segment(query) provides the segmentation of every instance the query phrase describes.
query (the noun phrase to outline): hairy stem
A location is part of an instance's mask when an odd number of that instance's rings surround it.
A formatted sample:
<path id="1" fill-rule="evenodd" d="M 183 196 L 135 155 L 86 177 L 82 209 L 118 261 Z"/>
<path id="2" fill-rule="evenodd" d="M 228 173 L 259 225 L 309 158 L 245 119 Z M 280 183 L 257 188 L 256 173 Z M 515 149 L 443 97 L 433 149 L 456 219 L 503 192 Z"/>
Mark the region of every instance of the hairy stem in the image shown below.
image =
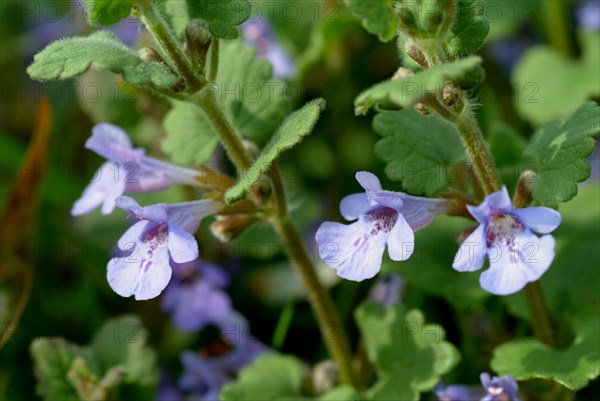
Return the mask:
<path id="1" fill-rule="evenodd" d="M 236 133 L 218 105 L 213 93 L 207 92 L 202 96 L 199 105 L 207 115 L 220 137 L 220 139 L 229 157 L 236 167 L 240 176 L 251 167 L 252 162 L 242 143 L 241 139 Z"/>
<path id="2" fill-rule="evenodd" d="M 202 80 L 193 73 L 192 67 L 188 59 L 181 50 L 176 40 L 168 29 L 154 1 L 139 1 L 138 4 L 142 15 L 141 20 L 152 35 L 172 65 L 185 81 L 188 88 L 195 92 L 201 89 L 203 85 Z"/>
<path id="3" fill-rule="evenodd" d="M 460 114 L 455 113 L 449 109 L 443 104 L 434 95 L 427 98 L 427 104 L 439 114 L 443 118 L 456 126 L 473 167 L 476 176 L 482 187 L 487 195 L 500 190 L 502 186 L 500 176 L 486 142 L 475 119 L 470 105 L 463 95 L 464 108 Z"/>
<path id="4" fill-rule="evenodd" d="M 277 200 L 277 212 L 274 217 L 273 224 L 279 233 L 289 253 L 288 257 L 297 269 L 307 289 L 308 297 L 316 317 L 322 337 L 330 355 L 337 363 L 340 373 L 341 382 L 357 387 L 358 384 L 352 366 L 351 353 L 347 337 L 331 298 L 328 292 L 322 285 L 316 273 L 311 259 L 308 254 L 301 237 L 291 220 L 286 206 L 284 190 L 279 172 L 275 168 L 271 174 L 274 184 L 274 195 Z"/>
<path id="5" fill-rule="evenodd" d="M 219 62 L 219 53 L 220 43 L 218 38 L 213 38 L 210 48 L 210 58 L 211 56 L 210 63 L 209 74 L 208 78 L 209 82 L 214 83 L 216 79 L 218 70 Z"/>

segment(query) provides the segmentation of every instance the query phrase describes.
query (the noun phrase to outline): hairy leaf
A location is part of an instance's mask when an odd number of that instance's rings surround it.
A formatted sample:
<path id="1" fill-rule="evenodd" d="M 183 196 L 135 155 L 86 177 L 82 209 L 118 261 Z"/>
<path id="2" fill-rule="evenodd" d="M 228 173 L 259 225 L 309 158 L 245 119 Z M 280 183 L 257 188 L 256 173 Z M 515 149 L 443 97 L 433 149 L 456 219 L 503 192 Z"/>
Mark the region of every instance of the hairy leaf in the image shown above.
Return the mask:
<path id="1" fill-rule="evenodd" d="M 218 38 L 227 39 L 234 39 L 238 37 L 238 32 L 236 27 L 248 19 L 251 13 L 251 6 L 248 0 L 187 0 L 188 11 L 191 18 L 199 18 L 205 20 L 208 24 L 208 28 L 212 35 Z"/>
<path id="2" fill-rule="evenodd" d="M 162 88 L 168 88 L 175 83 L 176 78 L 163 63 L 149 62 L 143 60 L 132 50 L 116 39 L 112 33 L 107 31 L 99 31 L 87 37 L 74 37 L 53 42 L 39 53 L 35 55 L 33 63 L 26 69 L 32 79 L 43 81 L 66 79 L 78 76 L 84 73 L 91 67 L 109 70 L 115 73 L 120 73 L 126 81 L 134 84 Z"/>
<path id="3" fill-rule="evenodd" d="M 128 17 L 135 3 L 135 0 L 83 0 L 85 5 L 88 18 L 89 21 L 93 23 L 98 22 L 104 25 L 110 25 L 120 21 Z"/>
<path id="4" fill-rule="evenodd" d="M 568 348 L 561 350 L 552 349 L 534 339 L 522 339 L 503 344 L 496 348 L 491 363 L 492 368 L 501 375 L 509 374 L 517 380 L 525 380 L 536 378 L 551 379 L 573 390 L 577 390 L 587 386 L 589 382 L 600 376 L 600 348 L 597 341 L 600 336 L 600 327 L 597 315 L 577 324 L 575 338 Z"/>
<path id="5" fill-rule="evenodd" d="M 481 47 L 490 29 L 489 24 L 484 15 L 484 7 L 483 0 L 458 0 L 456 3 L 456 15 L 450 30 L 449 34 L 446 39 L 447 49 L 451 56 L 456 57 L 473 52 Z"/>
<path id="6" fill-rule="evenodd" d="M 186 165 L 205 162 L 209 160 L 213 154 L 219 142 L 219 138 L 213 126 L 204 112 L 201 108 L 191 103 L 175 101 L 172 108 L 164 118 L 163 123 L 167 136 L 161 143 L 162 148 L 171 158 L 173 162 Z"/>
<path id="7" fill-rule="evenodd" d="M 533 187 L 533 196 L 536 203 L 549 207 L 556 208 L 559 202 L 566 202 L 572 199 L 577 193 L 577 184 L 588 178 L 591 172 L 591 168 L 585 158 L 591 155 L 596 142 L 594 138 L 600 136 L 600 108 L 593 102 L 587 102 L 572 114 L 561 119 L 553 120 L 538 128 L 526 150 L 526 154 L 534 163 L 534 169 L 537 174 Z"/>
<path id="8" fill-rule="evenodd" d="M 431 197 L 448 187 L 451 167 L 456 163 L 465 159 L 465 153 L 456 128 L 437 118 L 423 116 L 413 109 L 406 109 L 399 111 L 385 111 L 378 114 L 373 121 L 373 127 L 383 138 L 375 145 L 375 153 L 377 157 L 387 163 L 385 171 L 388 178 L 394 181 L 400 181 L 404 189 L 409 193 L 418 195 L 425 194 Z"/>
<path id="9" fill-rule="evenodd" d="M 398 29 L 399 22 L 398 18 L 392 9 L 392 1 L 386 0 L 343 0 L 352 13 L 359 17 L 364 28 L 369 32 L 378 36 L 381 41 L 386 42 L 392 39 L 395 35 Z"/>
<path id="10" fill-rule="evenodd" d="M 447 82 L 452 81 L 460 82 L 474 75 L 479 76 L 481 60 L 476 55 L 447 64 L 436 65 L 426 70 L 419 72 L 414 75 L 396 80 L 390 80 L 375 85 L 360 94 L 355 101 L 355 114 L 360 115 L 365 114 L 371 108 L 376 105 L 383 107 L 408 107 L 425 100 L 426 93 L 440 93 Z"/>
<path id="11" fill-rule="evenodd" d="M 370 399 L 379 400 L 401 399 L 406 400 L 419 400 L 419 393 L 432 389 L 439 381 L 441 377 L 455 366 L 459 359 L 459 354 L 455 347 L 444 339 L 445 335 L 443 328 L 437 325 L 425 324 L 423 314 L 418 310 L 405 311 L 402 305 L 396 305 L 385 309 L 379 304 L 367 301 L 356 310 L 356 319 L 364 339 L 368 357 L 377 369 L 378 380 L 368 393 Z"/>
<path id="12" fill-rule="evenodd" d="M 284 399 L 293 400 L 301 400 L 306 398 L 301 396 L 301 390 L 304 374 L 304 369 L 300 361 L 291 356 L 277 355 L 265 355 L 257 357 L 254 363 L 242 369 L 239 374 L 236 382 L 223 385 L 219 398 L 223 401 L 234 401 L 277 400 Z"/>
<path id="13" fill-rule="evenodd" d="M 224 197 L 227 202 L 232 202 L 238 199 L 259 179 L 261 175 L 269 170 L 273 161 L 284 151 L 296 145 L 307 135 L 312 131 L 321 113 L 325 106 L 325 100 L 319 98 L 308 103 L 302 108 L 291 114 L 281 125 L 273 137 L 238 183 L 228 190 Z"/>

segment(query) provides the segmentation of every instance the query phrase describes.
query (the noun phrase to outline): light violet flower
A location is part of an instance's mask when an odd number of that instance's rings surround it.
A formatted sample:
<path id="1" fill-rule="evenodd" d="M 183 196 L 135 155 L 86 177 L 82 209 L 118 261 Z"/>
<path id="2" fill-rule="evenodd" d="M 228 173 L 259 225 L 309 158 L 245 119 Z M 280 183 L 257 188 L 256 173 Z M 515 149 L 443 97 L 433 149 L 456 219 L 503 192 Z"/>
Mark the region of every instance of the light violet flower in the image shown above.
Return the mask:
<path id="1" fill-rule="evenodd" d="M 491 378 L 488 373 L 482 373 L 480 376 L 481 382 L 488 394 L 481 399 L 481 401 L 520 401 L 518 394 L 518 383 L 510 376 L 505 376 L 501 378 L 495 377 Z"/>
<path id="2" fill-rule="evenodd" d="M 447 385 L 441 381 L 434 387 L 432 391 L 436 396 L 438 401 L 471 401 L 475 399 L 471 394 L 469 387 L 462 385 Z"/>
<path id="3" fill-rule="evenodd" d="M 178 166 L 145 156 L 145 150 L 141 148 L 133 148 L 130 140 L 126 133 L 119 127 L 111 124 L 103 123 L 93 127 L 91 136 L 87 141 L 85 146 L 108 160 L 100 168 L 80 198 L 74 204 L 71 211 L 72 216 L 78 216 L 87 213 L 101 205 L 102 214 L 110 214 L 115 206 L 115 199 L 125 192 L 138 193 L 160 191 L 175 183 L 188 184 L 196 183 L 196 177 L 202 175 L 199 171 Z"/>
<path id="4" fill-rule="evenodd" d="M 161 306 L 164 311 L 171 313 L 173 322 L 178 327 L 183 330 L 192 332 L 198 330 L 208 323 L 220 321 L 231 312 L 231 299 L 223 290 L 229 283 L 229 278 L 223 269 L 218 266 L 195 259 L 190 262 L 180 264 L 172 262 L 171 264 L 173 275 L 161 298 Z"/>
<path id="5" fill-rule="evenodd" d="M 291 58 L 285 51 L 276 41 L 268 22 L 260 19 L 254 20 L 250 19 L 242 25 L 242 31 L 246 41 L 253 45 L 257 50 L 258 57 L 266 59 L 273 65 L 273 78 L 291 79 L 297 70 Z"/>
<path id="6" fill-rule="evenodd" d="M 481 224 L 465 240 L 460 247 L 453 262 L 453 269 L 463 272 L 479 270 L 483 266 L 486 255 L 490 261 L 490 268 L 481 274 L 480 283 L 483 289 L 497 295 L 505 295 L 514 293 L 520 290 L 529 282 L 538 280 L 549 267 L 554 257 L 555 240 L 550 234 L 538 238 L 531 230 L 546 235 L 558 227 L 562 218 L 557 211 L 544 207 L 530 207 L 518 209 L 513 209 L 506 186 L 500 191 L 488 195 L 480 205 L 475 207 L 467 206 L 470 213 Z"/>
<path id="7" fill-rule="evenodd" d="M 380 269 L 384 251 L 387 245 L 389 257 L 395 261 L 404 261 L 412 255 L 414 248 L 414 231 L 424 227 L 430 223 L 434 214 L 446 211 L 448 202 L 443 199 L 430 199 L 411 196 L 401 193 L 383 190 L 379 180 L 374 174 L 367 172 L 358 172 L 355 177 L 366 192 L 347 196 L 340 203 L 341 214 L 348 221 L 356 220 L 353 224 L 346 225 L 335 222 L 323 222 L 314 236 L 319 248 L 319 255 L 329 267 L 337 270 L 337 275 L 348 280 L 360 281 L 373 277 Z"/>
<path id="8" fill-rule="evenodd" d="M 159 204 L 141 207 L 131 198 L 123 196 L 116 199 L 116 205 L 129 212 L 129 220 L 135 222 L 118 241 L 116 257 L 110 260 L 107 267 L 107 278 L 110 286 L 118 294 L 124 297 L 135 295 L 135 300 L 144 300 L 153 298 L 159 295 L 169 282 L 172 272 L 170 262 L 185 263 L 198 258 L 199 253 L 197 241 L 192 234 L 198 229 L 200 222 L 203 218 L 216 212 L 221 208 L 220 204 L 211 200 L 204 200 L 175 204 Z"/>

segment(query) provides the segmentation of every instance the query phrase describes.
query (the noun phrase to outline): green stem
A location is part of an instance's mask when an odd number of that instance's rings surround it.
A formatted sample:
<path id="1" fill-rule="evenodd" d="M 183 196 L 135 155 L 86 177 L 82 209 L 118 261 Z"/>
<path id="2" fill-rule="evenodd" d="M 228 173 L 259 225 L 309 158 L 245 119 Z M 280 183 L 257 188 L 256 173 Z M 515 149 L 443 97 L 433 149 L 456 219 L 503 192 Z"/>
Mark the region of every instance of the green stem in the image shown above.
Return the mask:
<path id="1" fill-rule="evenodd" d="M 474 169 L 476 177 L 487 195 L 500 190 L 502 186 L 500 175 L 495 165 L 494 161 L 467 99 L 461 94 L 464 105 L 462 112 L 458 114 L 450 110 L 444 105 L 434 96 L 429 96 L 426 103 L 442 117 L 456 126 Z"/>
<path id="2" fill-rule="evenodd" d="M 541 287 L 537 281 L 528 284 L 524 289 L 531 316 L 533 321 L 533 326 L 534 332 L 537 338 L 547 345 L 554 348 L 558 347 L 557 339 L 553 330 L 548 309 L 546 305 Z"/>
<path id="3" fill-rule="evenodd" d="M 564 0 L 548 0 L 541 2 L 544 9 L 547 35 L 549 43 L 564 56 L 568 58 L 572 57 L 573 55 L 569 41 L 570 36 L 569 17 L 568 6 L 569 8 L 569 2 Z"/>
<path id="4" fill-rule="evenodd" d="M 213 38 L 210 48 L 210 66 L 208 80 L 213 83 L 216 81 L 219 63 L 219 51 L 220 43 L 218 38 Z"/>
<path id="5" fill-rule="evenodd" d="M 199 105 L 207 115 L 219 135 L 229 157 L 237 168 L 239 177 L 251 166 L 252 162 L 245 149 L 240 138 L 235 132 L 233 128 L 221 110 L 217 103 L 213 93 L 207 92 L 201 98 Z"/>
<path id="6" fill-rule="evenodd" d="M 358 383 L 352 365 L 351 352 L 345 331 L 329 294 L 320 282 L 311 259 L 297 230 L 290 218 L 287 208 L 284 189 L 281 177 L 275 166 L 271 174 L 274 184 L 274 195 L 277 201 L 277 212 L 274 216 L 273 224 L 283 240 L 289 258 L 296 267 L 307 289 L 308 297 L 316 317 L 322 337 L 330 355 L 336 362 L 340 372 L 340 377 L 342 382 L 358 388 Z"/>
<path id="7" fill-rule="evenodd" d="M 141 20 L 152 35 L 169 60 L 171 64 L 175 69 L 184 79 L 188 88 L 195 92 L 201 89 L 203 85 L 202 80 L 197 77 L 193 72 L 191 64 L 179 47 L 176 40 L 168 29 L 166 24 L 162 18 L 156 4 L 152 1 L 138 1 L 141 13 Z"/>

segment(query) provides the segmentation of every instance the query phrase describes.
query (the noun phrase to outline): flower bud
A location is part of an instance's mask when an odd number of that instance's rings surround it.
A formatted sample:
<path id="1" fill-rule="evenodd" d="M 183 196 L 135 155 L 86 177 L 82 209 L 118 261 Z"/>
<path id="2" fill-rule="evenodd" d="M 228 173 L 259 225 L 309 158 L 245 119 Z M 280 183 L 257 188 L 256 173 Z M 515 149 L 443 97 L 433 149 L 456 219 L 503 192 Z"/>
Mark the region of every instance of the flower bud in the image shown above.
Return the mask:
<path id="1" fill-rule="evenodd" d="M 150 47 L 144 47 L 140 49 L 139 48 L 138 54 L 141 59 L 145 61 L 152 62 L 164 62 L 164 61 L 158 52 L 154 49 Z"/>
<path id="2" fill-rule="evenodd" d="M 530 170 L 525 170 L 521 175 L 518 182 L 514 200 L 514 207 L 519 208 L 525 207 L 531 203 L 532 199 L 532 188 L 533 184 L 537 178 L 537 174 Z"/>
<path id="3" fill-rule="evenodd" d="M 312 377 L 313 385 L 314 389 L 317 394 L 321 394 L 325 393 L 335 387 L 339 381 L 339 370 L 337 366 L 333 360 L 329 359 L 316 364 L 312 371 Z"/>
<path id="4" fill-rule="evenodd" d="M 223 243 L 228 243 L 240 235 L 256 221 L 256 216 L 245 214 L 237 214 L 235 215 L 224 215 L 226 216 L 219 215 L 215 221 L 210 225 L 210 229 L 213 235 Z"/>
<path id="5" fill-rule="evenodd" d="M 416 103 L 414 107 L 416 111 L 423 115 L 427 115 L 431 114 L 431 110 L 428 106 L 423 103 Z"/>
<path id="6" fill-rule="evenodd" d="M 211 35 L 207 28 L 201 21 L 197 20 L 192 20 L 185 29 L 186 43 L 190 50 L 209 46 L 211 41 Z"/>

